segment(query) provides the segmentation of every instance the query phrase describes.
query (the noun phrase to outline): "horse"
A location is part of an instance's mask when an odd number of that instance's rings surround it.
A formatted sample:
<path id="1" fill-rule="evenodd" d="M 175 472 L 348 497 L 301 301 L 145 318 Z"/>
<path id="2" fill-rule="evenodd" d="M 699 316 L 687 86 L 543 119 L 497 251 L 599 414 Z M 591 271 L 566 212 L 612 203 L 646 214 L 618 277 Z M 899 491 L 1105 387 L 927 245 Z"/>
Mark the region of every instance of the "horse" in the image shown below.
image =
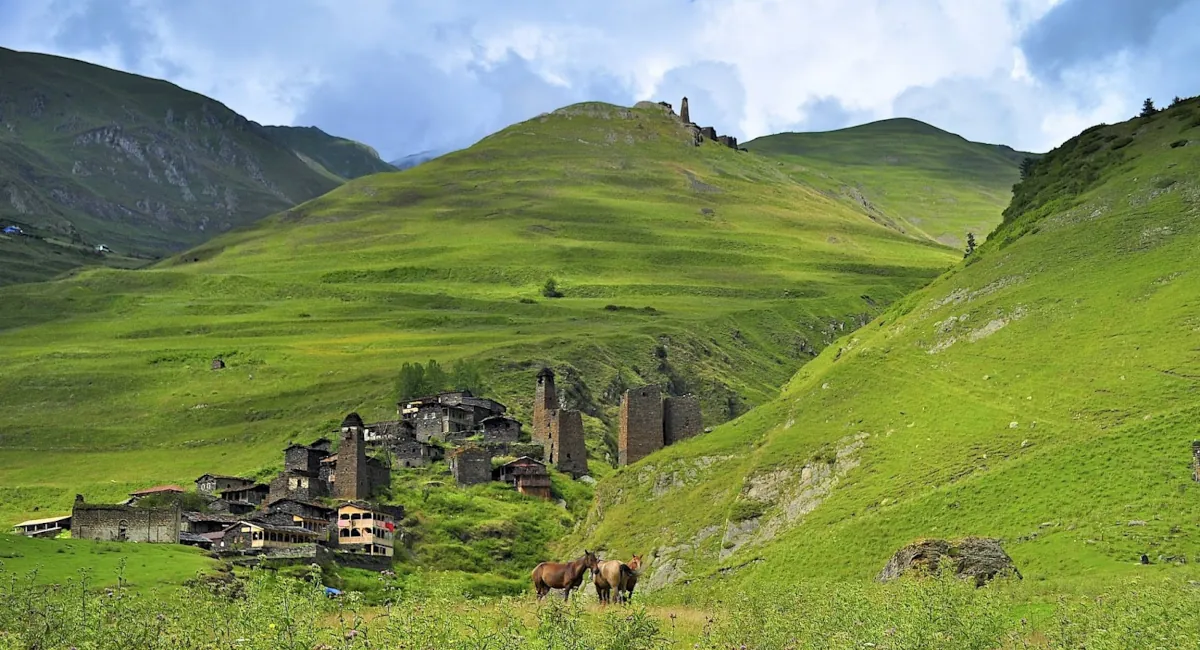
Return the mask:
<path id="1" fill-rule="evenodd" d="M 635 555 L 628 565 L 617 560 L 609 560 L 598 563 L 597 569 L 593 571 L 593 580 L 599 600 L 603 603 L 611 603 L 612 589 L 616 589 L 616 599 L 618 603 L 628 599 L 623 596 L 627 591 L 631 596 L 632 588 L 629 582 L 636 583 L 636 572 L 641 564 L 640 556 Z"/>
<path id="2" fill-rule="evenodd" d="M 583 556 L 577 559 L 566 563 L 552 562 L 543 562 L 537 565 L 530 574 L 539 600 L 549 593 L 550 589 L 565 589 L 564 600 L 569 599 L 571 590 L 579 587 L 582 583 L 584 572 L 590 570 L 595 573 L 598 562 L 597 555 L 585 549 Z"/>
<path id="3" fill-rule="evenodd" d="M 642 563 L 642 557 L 639 555 L 634 555 L 628 564 L 623 565 L 622 572 L 622 579 L 620 600 L 625 603 L 630 601 L 637 582 Z"/>

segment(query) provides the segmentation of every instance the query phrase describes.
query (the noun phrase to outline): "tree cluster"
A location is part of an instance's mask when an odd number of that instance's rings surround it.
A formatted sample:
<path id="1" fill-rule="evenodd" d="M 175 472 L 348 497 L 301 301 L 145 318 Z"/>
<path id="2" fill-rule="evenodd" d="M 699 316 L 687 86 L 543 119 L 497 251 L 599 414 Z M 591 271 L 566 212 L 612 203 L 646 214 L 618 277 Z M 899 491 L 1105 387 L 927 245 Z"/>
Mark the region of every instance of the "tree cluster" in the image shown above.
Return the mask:
<path id="1" fill-rule="evenodd" d="M 456 361 L 448 371 L 435 360 L 429 360 L 426 364 L 406 362 L 402 365 L 397 384 L 397 391 L 400 402 L 452 390 L 466 390 L 475 395 L 485 395 L 488 391 L 484 370 L 479 363 L 466 360 Z"/>

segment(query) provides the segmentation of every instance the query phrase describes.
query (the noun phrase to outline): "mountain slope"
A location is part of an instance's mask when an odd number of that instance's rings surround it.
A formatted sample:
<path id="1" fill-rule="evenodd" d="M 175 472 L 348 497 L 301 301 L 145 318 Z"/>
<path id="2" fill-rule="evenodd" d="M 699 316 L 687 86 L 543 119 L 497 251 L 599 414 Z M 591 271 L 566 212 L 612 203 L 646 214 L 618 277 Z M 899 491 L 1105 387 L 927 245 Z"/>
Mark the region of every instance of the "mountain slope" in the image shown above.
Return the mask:
<path id="1" fill-rule="evenodd" d="M 1200 286 L 1195 256 L 1200 245 L 1200 101 L 1192 100 L 1153 117 L 1089 130 L 1043 158 L 1017 190 L 1004 222 L 974 256 L 857 332 L 845 336 L 799 372 L 777 399 L 706 436 L 666 449 L 602 482 L 579 544 L 651 555 L 650 586 L 706 576 L 760 589 L 803 579 L 873 579 L 894 551 L 917 538 L 977 535 L 1001 538 L 1027 580 L 1086 578 L 1093 589 L 1110 577 L 1129 572 L 1181 573 L 1200 548 L 1200 485 L 1192 477 L 1192 440 L 1200 437 Z M 1157 567 L 1140 566 L 1142 553 Z"/>
<path id="2" fill-rule="evenodd" d="M 401 170 L 407 169 L 425 163 L 447 153 L 445 151 L 437 150 L 427 150 L 407 155 L 392 161 L 389 164 L 394 167 Z"/>
<path id="3" fill-rule="evenodd" d="M 337 187 L 339 180 L 317 170 L 275 140 L 263 128 L 210 99 L 164 82 L 64 58 L 0 49 L 0 225 L 17 225 L 38 242 L 23 253 L 14 242 L 0 239 L 0 283 L 46 278 L 76 262 L 103 263 L 105 258 L 90 254 L 95 246 L 104 244 L 119 254 L 147 258 L 174 252 Z M 12 259 L 24 259 L 20 267 Z"/>
<path id="4" fill-rule="evenodd" d="M 315 127 L 267 126 L 265 130 L 272 138 L 288 147 L 303 158 L 314 163 L 343 181 L 376 173 L 396 171 L 396 168 L 380 159 L 378 154 L 373 148 L 355 141 L 330 135 Z"/>
<path id="5" fill-rule="evenodd" d="M 1005 146 L 976 143 L 910 118 L 886 120 L 830 132 L 784 133 L 762 137 L 744 144 L 749 150 L 781 160 L 791 174 L 848 201 L 878 221 L 899 230 L 960 248 L 965 244 L 966 232 L 973 232 L 979 241 L 1000 222 L 1000 215 L 1010 199 L 1012 185 L 1018 181 L 1020 160 L 1030 155 Z"/>
<path id="6" fill-rule="evenodd" d="M 0 378 L 0 520 L 68 504 L 76 491 L 97 492 L 97 500 L 135 485 L 189 480 L 205 471 L 246 472 L 277 462 L 281 442 L 319 436 L 353 409 L 370 419 L 393 417 L 397 371 L 404 362 L 474 360 L 496 396 L 527 422 L 535 372 L 545 363 L 558 370 L 565 404 L 585 410 L 597 471 L 601 470 L 619 394 L 626 386 L 655 381 L 699 395 L 708 422 L 715 424 L 771 398 L 794 371 L 829 342 L 938 274 L 958 257 L 955 251 L 887 229 L 779 172 L 773 161 L 708 142 L 696 148 L 689 129 L 654 104 L 633 109 L 583 103 L 512 126 L 470 147 L 403 172 L 366 177 L 143 271 L 90 270 L 66 281 L 1 289 Z M 564 297 L 546 299 L 541 290 L 551 277 Z M 220 355 L 228 369 L 211 372 L 209 362 Z M 54 472 L 42 471 L 45 458 L 54 458 Z"/>

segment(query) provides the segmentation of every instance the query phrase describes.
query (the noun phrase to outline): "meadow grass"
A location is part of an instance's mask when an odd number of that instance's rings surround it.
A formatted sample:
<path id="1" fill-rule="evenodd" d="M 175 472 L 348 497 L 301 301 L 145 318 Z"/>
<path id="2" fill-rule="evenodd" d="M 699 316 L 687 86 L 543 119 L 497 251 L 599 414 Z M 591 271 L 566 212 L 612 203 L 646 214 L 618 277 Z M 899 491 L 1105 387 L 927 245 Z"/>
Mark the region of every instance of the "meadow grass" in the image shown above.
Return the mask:
<path id="1" fill-rule="evenodd" d="M 1194 261 L 1200 241 L 1200 162 L 1193 148 L 1171 144 L 1200 137 L 1195 100 L 1151 118 L 1094 130 L 1052 152 L 1018 194 L 1022 201 L 976 255 L 892 307 L 872 323 L 840 339 L 797 373 L 778 398 L 704 436 L 679 444 L 623 469 L 597 487 L 595 511 L 564 547 L 603 547 L 617 554 L 644 553 L 673 580 L 713 580 L 744 589 L 812 580 L 860 582 L 872 579 L 896 550 L 918 538 L 976 536 L 999 537 L 1030 584 L 1044 584 L 1048 593 L 1096 593 L 1123 579 L 1194 579 L 1200 554 L 1200 485 L 1192 477 L 1192 444 L 1200 411 L 1197 305 L 1200 297 Z"/>
<path id="2" fill-rule="evenodd" d="M 719 423 L 773 397 L 784 380 L 828 343 L 936 275 L 957 257 L 950 249 L 889 230 L 782 173 L 773 161 L 710 143 L 693 148 L 686 128 L 660 111 L 584 103 L 516 125 L 469 148 L 407 171 L 360 178 L 319 199 L 224 236 L 145 271 L 89 270 L 64 281 L 0 288 L 0 395 L 0 523 L 68 508 L 76 492 L 99 502 L 151 484 L 190 481 L 204 472 L 257 473 L 278 465 L 281 446 L 327 434 L 352 410 L 369 420 L 395 418 L 397 372 L 404 361 L 476 359 L 487 371 L 491 392 L 527 423 L 535 374 L 544 363 L 557 369 L 569 407 L 584 409 L 597 463 L 604 462 L 604 431 L 612 429 L 619 393 L 627 386 L 653 382 L 699 395 L 708 423 Z M 565 297 L 544 298 L 540 290 L 552 276 Z M 224 358 L 226 370 L 209 370 L 213 357 Z"/>
<path id="3" fill-rule="evenodd" d="M 1018 162 L 1029 155 L 1004 146 L 975 143 L 916 120 L 901 117 L 828 132 L 774 134 L 746 142 L 746 148 L 786 163 L 782 168 L 793 177 L 841 199 L 891 227 L 963 249 L 968 231 L 980 242 L 1000 222 L 1000 212 L 1009 204 L 1012 186 L 1019 180 Z"/>
<path id="4" fill-rule="evenodd" d="M 37 585 L 62 584 L 71 579 L 78 579 L 82 571 L 89 573 L 92 587 L 103 587 L 115 584 L 119 577 L 133 588 L 169 585 L 176 586 L 214 568 L 217 563 L 195 548 L 181 545 L 121 543 L 71 539 L 38 539 L 15 535 L 0 534 L 0 571 L 10 578 L 19 576 L 21 581 Z"/>

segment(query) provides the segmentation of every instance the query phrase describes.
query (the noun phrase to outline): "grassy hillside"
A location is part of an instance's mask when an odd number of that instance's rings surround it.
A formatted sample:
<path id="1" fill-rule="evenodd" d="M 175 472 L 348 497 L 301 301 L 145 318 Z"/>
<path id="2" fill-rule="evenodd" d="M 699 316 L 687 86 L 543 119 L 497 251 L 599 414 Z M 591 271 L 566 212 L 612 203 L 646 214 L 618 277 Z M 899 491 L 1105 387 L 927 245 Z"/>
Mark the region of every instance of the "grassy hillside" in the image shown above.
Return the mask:
<path id="1" fill-rule="evenodd" d="M 393 166 L 380 159 L 378 154 L 373 148 L 355 141 L 330 135 L 316 127 L 266 126 L 265 130 L 272 138 L 288 147 L 320 170 L 325 170 L 343 181 L 371 174 L 396 170 Z"/>
<path id="2" fill-rule="evenodd" d="M 335 188 L 341 180 L 312 167 L 260 127 L 213 100 L 164 82 L 55 56 L 18 52 L 0 48 L 0 213 L 0 225 L 21 225 L 34 245 L 0 239 L 0 284 L 49 278 L 73 265 L 109 263 L 122 267 L 130 257 L 152 257 L 174 252 Z M 89 254 L 100 243 L 117 253 L 116 260 Z"/>
<path id="3" fill-rule="evenodd" d="M 962 249 L 969 231 L 980 241 L 1000 222 L 1002 210 L 1008 205 L 1013 184 L 1019 180 L 1019 163 L 1028 155 L 1005 146 L 975 143 L 916 120 L 900 118 L 886 120 L 830 132 L 784 133 L 759 138 L 744 144 L 749 150 L 781 160 L 787 173 L 846 201 L 877 221 L 907 233 L 928 238 Z"/>
<path id="4" fill-rule="evenodd" d="M 1200 239 L 1200 101 L 1193 100 L 1149 118 L 1091 129 L 1047 155 L 1021 185 L 1003 223 L 976 255 L 853 334 L 843 337 L 797 374 L 778 398 L 707 435 L 650 456 L 597 486 L 597 503 L 577 543 L 653 555 L 650 585 L 708 576 L 695 584 L 780 585 L 806 579 L 871 580 L 895 550 L 919 537 L 999 536 L 1028 581 L 1086 582 L 1093 589 L 1126 573 L 1152 580 L 1178 574 L 1194 577 L 1200 545 L 1200 484 L 1192 479 L 1192 440 L 1200 437 L 1200 285 L 1196 262 Z"/>
<path id="5" fill-rule="evenodd" d="M 528 422 L 534 375 L 543 363 L 556 368 L 567 405 L 585 410 L 599 465 L 621 391 L 627 386 L 653 381 L 700 396 L 708 422 L 716 424 L 776 395 L 780 384 L 824 346 L 947 268 L 958 253 L 890 230 L 780 172 L 774 162 L 711 143 L 692 147 L 689 132 L 663 110 L 582 103 L 514 126 L 465 149 L 406 171 L 360 178 L 322 197 L 142 271 L 90 270 L 64 281 L 0 288 L 0 395 L 0 522 L 18 520 L 33 508 L 64 509 L 77 491 L 98 502 L 148 484 L 189 480 L 206 471 L 244 473 L 278 463 L 285 440 L 312 440 L 354 409 L 369 419 L 395 417 L 395 379 L 404 361 L 472 359 L 483 368 L 492 393 Z M 548 278 L 556 279 L 563 298 L 546 298 L 541 291 Z M 229 368 L 210 371 L 210 360 L 221 355 Z"/>

